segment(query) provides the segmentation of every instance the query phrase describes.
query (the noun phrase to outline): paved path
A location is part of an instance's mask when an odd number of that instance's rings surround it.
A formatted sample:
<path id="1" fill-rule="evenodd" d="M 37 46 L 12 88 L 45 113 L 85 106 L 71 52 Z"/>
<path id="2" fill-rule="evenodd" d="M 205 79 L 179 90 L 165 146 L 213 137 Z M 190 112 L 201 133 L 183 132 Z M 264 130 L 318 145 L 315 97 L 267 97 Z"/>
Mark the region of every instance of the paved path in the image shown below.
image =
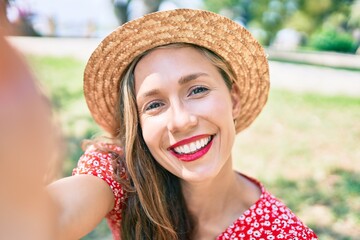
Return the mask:
<path id="1" fill-rule="evenodd" d="M 286 89 L 301 92 L 312 92 L 330 95 L 337 95 L 337 94 L 360 97 L 360 71 L 356 71 L 342 70 L 324 67 L 319 67 L 308 65 L 303 65 L 286 63 L 270 61 L 270 71 L 271 87 Z"/>
<path id="2" fill-rule="evenodd" d="M 329 95 L 335 95 L 339 94 L 357 97 L 360 97 L 360 71 L 341 70 L 330 68 L 286 63 L 270 61 L 270 70 L 271 88 L 286 89 L 301 92 L 314 92 Z M 15 38 L 9 38 L 10 42 L 23 53 L 28 53 L 40 55 L 65 56 L 71 56 L 86 61 L 101 39 L 70 39 L 48 38 L 39 38 L 17 37 Z"/>
<path id="3" fill-rule="evenodd" d="M 351 69 L 356 69 L 360 70 L 360 55 L 346 54 L 342 53 L 326 52 L 302 51 L 283 51 L 271 48 L 267 48 L 266 51 L 270 59 L 274 59 L 283 60 L 286 62 L 306 62 L 315 65 L 321 65 L 340 68 Z"/>
<path id="4" fill-rule="evenodd" d="M 86 39 L 80 38 L 50 38 L 28 37 L 8 37 L 9 42 L 22 53 L 29 54 L 41 55 L 60 56 L 58 57 L 67 56 L 74 57 L 83 60 L 87 60 L 90 56 L 92 52 L 101 41 L 101 39 L 93 38 Z"/>

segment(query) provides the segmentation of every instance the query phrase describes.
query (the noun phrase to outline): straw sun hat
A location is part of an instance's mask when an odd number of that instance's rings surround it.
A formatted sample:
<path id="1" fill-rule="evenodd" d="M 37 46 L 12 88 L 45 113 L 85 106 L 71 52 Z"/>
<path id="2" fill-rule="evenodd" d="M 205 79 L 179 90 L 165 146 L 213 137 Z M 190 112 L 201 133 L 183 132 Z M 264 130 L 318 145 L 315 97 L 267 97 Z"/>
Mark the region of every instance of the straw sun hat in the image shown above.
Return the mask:
<path id="1" fill-rule="evenodd" d="M 211 50 L 219 55 L 231 66 L 236 78 L 235 84 L 239 86 L 240 91 L 241 111 L 235 120 L 237 133 L 251 124 L 260 112 L 267 100 L 269 88 L 269 78 L 268 63 L 263 49 L 250 33 L 243 27 L 231 20 L 218 14 L 202 10 L 178 9 L 174 10 L 152 13 L 135 20 L 126 23 L 115 30 L 102 41 L 92 54 L 87 64 L 84 75 L 84 94 L 91 113 L 95 121 L 104 129 L 114 136 L 117 134 L 120 123 L 115 121 L 116 108 L 119 97 L 119 88 L 122 74 L 135 57 L 145 51 L 161 45 L 182 42 L 198 45 Z"/>

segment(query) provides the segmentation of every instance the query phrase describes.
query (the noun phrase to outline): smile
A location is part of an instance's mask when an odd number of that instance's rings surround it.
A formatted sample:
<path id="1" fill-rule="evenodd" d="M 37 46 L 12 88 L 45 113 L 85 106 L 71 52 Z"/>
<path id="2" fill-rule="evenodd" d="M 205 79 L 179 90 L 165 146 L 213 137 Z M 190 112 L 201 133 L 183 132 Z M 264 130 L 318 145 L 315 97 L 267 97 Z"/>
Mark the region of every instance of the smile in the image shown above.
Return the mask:
<path id="1" fill-rule="evenodd" d="M 198 136 L 179 142 L 171 147 L 169 149 L 174 156 L 183 161 L 192 161 L 197 159 L 201 157 L 207 153 L 210 148 L 212 144 L 213 136 L 206 135 L 200 135 L 202 136 Z"/>
<path id="2" fill-rule="evenodd" d="M 185 144 L 181 146 L 175 147 L 174 150 L 176 153 L 181 154 L 186 154 L 193 153 L 199 150 L 207 145 L 211 140 L 211 136 L 209 136 L 209 137 L 198 140 L 189 144 Z"/>

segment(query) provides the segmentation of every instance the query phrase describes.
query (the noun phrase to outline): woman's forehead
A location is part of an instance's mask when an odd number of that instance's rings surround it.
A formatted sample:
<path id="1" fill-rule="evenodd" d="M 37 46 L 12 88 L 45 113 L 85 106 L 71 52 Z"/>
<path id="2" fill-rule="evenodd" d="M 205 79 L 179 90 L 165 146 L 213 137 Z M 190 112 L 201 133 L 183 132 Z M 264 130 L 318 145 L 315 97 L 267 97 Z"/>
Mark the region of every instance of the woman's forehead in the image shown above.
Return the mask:
<path id="1" fill-rule="evenodd" d="M 180 47 L 182 48 L 176 47 L 158 48 L 154 49 L 140 59 L 135 68 L 135 74 L 144 70 L 144 69 L 151 70 L 166 70 L 166 67 L 175 67 L 178 69 L 185 67 L 189 67 L 193 66 L 193 68 L 198 68 L 204 66 L 202 65 L 208 66 L 212 65 L 210 61 L 197 49 L 188 46 L 186 47 Z"/>
<path id="2" fill-rule="evenodd" d="M 218 72 L 215 66 L 198 50 L 194 48 L 190 47 L 185 47 L 181 48 L 161 48 L 155 49 L 141 59 L 136 66 L 134 71 L 135 83 L 135 88 L 138 90 L 139 85 L 143 83 L 145 79 L 155 75 L 160 76 L 164 78 L 171 79 L 176 79 L 176 81 L 188 75 L 201 73 L 205 73 L 209 75 L 217 74 Z"/>

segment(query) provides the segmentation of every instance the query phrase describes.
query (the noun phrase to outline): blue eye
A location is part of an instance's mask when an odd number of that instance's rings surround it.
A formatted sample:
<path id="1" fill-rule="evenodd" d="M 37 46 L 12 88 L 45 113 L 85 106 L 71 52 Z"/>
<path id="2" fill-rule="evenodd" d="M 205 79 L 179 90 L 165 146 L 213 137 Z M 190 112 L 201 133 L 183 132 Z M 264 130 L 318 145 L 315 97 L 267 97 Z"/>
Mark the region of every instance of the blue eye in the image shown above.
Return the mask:
<path id="1" fill-rule="evenodd" d="M 150 104 L 146 106 L 145 110 L 148 111 L 153 110 L 162 106 L 164 105 L 160 102 L 153 102 L 151 103 Z"/>
<path id="2" fill-rule="evenodd" d="M 193 95 L 202 93 L 208 91 L 208 89 L 204 87 L 200 86 L 198 87 L 197 87 L 191 90 L 190 94 L 188 95 Z"/>

